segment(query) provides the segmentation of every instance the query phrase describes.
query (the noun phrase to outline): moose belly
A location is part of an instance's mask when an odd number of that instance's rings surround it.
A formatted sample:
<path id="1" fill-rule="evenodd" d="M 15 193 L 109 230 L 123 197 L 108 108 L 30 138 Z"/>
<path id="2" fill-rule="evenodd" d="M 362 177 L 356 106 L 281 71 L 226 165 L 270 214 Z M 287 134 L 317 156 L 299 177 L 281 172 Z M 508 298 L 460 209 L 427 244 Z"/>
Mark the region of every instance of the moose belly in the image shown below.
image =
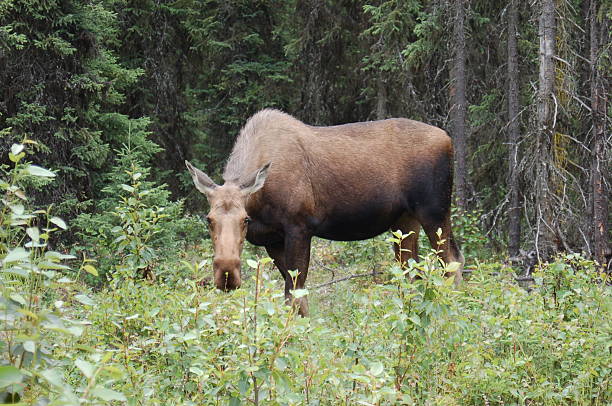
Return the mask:
<path id="1" fill-rule="evenodd" d="M 349 207 L 342 207 L 334 208 L 315 228 L 315 235 L 319 237 L 331 240 L 348 241 L 369 239 L 389 230 L 391 226 L 395 223 L 402 213 L 402 209 L 390 207 L 379 202 L 370 202 L 369 204 L 365 204 Z"/>

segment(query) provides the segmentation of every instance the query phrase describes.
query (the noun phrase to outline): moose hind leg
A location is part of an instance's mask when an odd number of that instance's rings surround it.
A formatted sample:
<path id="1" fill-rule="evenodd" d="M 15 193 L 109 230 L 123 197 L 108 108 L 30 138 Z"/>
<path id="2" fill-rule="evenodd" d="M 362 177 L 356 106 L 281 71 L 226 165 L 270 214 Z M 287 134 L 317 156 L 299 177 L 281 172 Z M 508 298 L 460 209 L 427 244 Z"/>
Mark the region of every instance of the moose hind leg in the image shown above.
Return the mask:
<path id="1" fill-rule="evenodd" d="M 460 264 L 455 273 L 455 284 L 458 285 L 463 279 L 462 273 L 463 271 L 464 259 L 454 238 L 451 227 L 450 216 L 448 212 L 441 221 L 437 221 L 433 216 L 427 216 L 422 223 L 423 227 L 432 247 L 440 253 L 439 255 L 446 265 L 455 262 Z M 438 234 L 438 230 L 441 230 L 441 234 Z M 446 276 L 452 276 L 450 273 Z"/>

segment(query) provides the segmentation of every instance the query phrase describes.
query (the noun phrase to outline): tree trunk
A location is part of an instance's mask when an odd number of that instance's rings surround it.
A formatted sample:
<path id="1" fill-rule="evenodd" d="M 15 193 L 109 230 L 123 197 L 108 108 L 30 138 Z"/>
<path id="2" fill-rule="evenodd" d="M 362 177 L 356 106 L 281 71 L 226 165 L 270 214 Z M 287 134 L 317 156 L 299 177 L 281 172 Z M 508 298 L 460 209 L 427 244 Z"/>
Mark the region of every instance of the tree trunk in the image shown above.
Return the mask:
<path id="1" fill-rule="evenodd" d="M 377 103 L 376 116 L 377 120 L 381 120 L 387 118 L 387 108 L 386 110 L 387 102 L 387 96 L 386 87 L 384 81 L 382 77 L 382 72 L 380 72 L 377 81 Z"/>
<path id="2" fill-rule="evenodd" d="M 593 239 L 594 257 L 601 264 L 605 266 L 610 255 L 610 250 L 608 240 L 607 220 L 608 216 L 608 194 L 604 177 L 607 165 L 605 153 L 606 135 L 606 118 L 607 104 L 604 80 L 598 68 L 598 59 L 600 55 L 599 42 L 599 25 L 596 18 L 598 9 L 597 0 L 590 0 L 590 7 L 590 79 L 591 87 L 590 92 L 593 136 L 592 159 L 591 167 L 592 179 L 593 211 Z M 607 32 L 603 29 L 602 36 Z"/>
<path id="3" fill-rule="evenodd" d="M 465 36 L 465 18 L 466 0 L 455 0 L 454 45 L 455 50 L 454 63 L 452 74 L 451 99 L 452 103 L 451 111 L 452 127 L 452 134 L 454 145 L 456 162 L 455 179 L 457 204 L 462 210 L 467 208 L 467 150 L 466 118 L 467 114 L 466 87 L 466 71 L 465 67 L 466 63 Z"/>
<path id="4" fill-rule="evenodd" d="M 324 83 L 322 63 L 322 46 L 317 43 L 322 38 L 321 30 L 323 29 L 318 23 L 322 13 L 322 3 L 317 0 L 304 0 L 297 3 L 296 8 L 297 14 L 302 17 L 304 26 L 302 42 L 304 42 L 300 57 L 302 61 L 305 79 L 304 88 L 302 91 L 302 111 L 300 114 L 301 118 L 310 123 L 319 125 L 323 123 L 324 119 L 322 95 L 324 91 Z"/>
<path id="5" fill-rule="evenodd" d="M 518 255 L 520 244 L 520 226 L 521 206 L 518 161 L 520 132 L 519 119 L 519 78 L 517 40 L 517 9 L 516 0 L 511 0 L 509 5 L 508 16 L 507 64 L 508 84 L 508 114 L 509 176 L 508 183 L 510 206 L 508 214 L 509 250 L 509 255 L 514 256 Z"/>
<path id="6" fill-rule="evenodd" d="M 539 40 L 540 44 L 539 53 L 539 85 L 537 101 L 537 145 L 535 190 L 536 212 L 536 252 L 539 261 L 547 259 L 554 250 L 554 239 L 556 228 L 552 210 L 553 206 L 554 191 L 550 190 L 553 165 L 551 148 L 556 116 L 554 104 L 554 93 L 555 63 L 554 59 L 555 47 L 555 31 L 556 25 L 554 0 L 540 0 L 541 6 L 539 20 Z"/>

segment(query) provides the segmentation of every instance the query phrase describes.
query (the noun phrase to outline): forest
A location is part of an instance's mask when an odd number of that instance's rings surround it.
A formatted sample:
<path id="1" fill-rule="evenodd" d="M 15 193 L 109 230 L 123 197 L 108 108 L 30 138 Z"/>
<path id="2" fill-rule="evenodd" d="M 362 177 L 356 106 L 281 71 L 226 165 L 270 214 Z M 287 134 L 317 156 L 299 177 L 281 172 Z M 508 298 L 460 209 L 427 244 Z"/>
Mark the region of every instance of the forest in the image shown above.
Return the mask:
<path id="1" fill-rule="evenodd" d="M 31 405 L 505 405 L 606 405 L 612 403 L 611 197 L 611 30 L 612 2 L 599 0 L 229 0 L 0 0 L 0 403 Z M 393 230 L 374 239 L 351 242 L 313 240 L 308 283 L 292 296 L 309 298 L 310 317 L 300 317 L 284 296 L 282 278 L 264 249 L 246 243 L 242 252 L 242 288 L 224 294 L 211 284 L 214 249 L 206 220 L 208 201 L 195 187 L 184 161 L 188 160 L 218 183 L 238 134 L 250 116 L 267 107 L 281 110 L 312 126 L 327 126 L 402 117 L 437 126 L 450 134 L 454 148 L 453 231 L 465 258 L 464 281 L 457 287 L 445 276 L 454 266 L 437 260 L 438 249 L 421 232 L 419 260 L 397 263 L 391 247 L 409 237 Z"/>

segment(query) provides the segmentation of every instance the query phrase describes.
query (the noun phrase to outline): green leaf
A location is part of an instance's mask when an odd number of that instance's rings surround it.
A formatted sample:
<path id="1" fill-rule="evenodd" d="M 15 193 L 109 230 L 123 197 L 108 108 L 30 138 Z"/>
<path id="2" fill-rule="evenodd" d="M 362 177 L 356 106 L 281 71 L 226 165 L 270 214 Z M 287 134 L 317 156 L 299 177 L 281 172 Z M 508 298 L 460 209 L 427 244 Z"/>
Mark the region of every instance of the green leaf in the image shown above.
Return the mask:
<path id="1" fill-rule="evenodd" d="M 263 258 L 259 260 L 261 261 L 258 261 L 262 264 L 260 265 L 265 265 L 272 262 L 273 261 L 272 258 L 266 257 Z"/>
<path id="2" fill-rule="evenodd" d="M 38 228 L 36 227 L 30 227 L 26 229 L 27 236 L 28 235 L 31 239 L 32 241 L 37 242 L 39 241 L 40 237 L 40 233 Z"/>
<path id="3" fill-rule="evenodd" d="M 421 320 L 419 316 L 415 314 L 408 317 L 408 319 L 414 323 L 416 325 L 421 326 Z"/>
<path id="4" fill-rule="evenodd" d="M 19 216 L 23 215 L 25 210 L 25 208 L 23 205 L 19 204 L 15 204 L 13 205 L 9 205 L 10 208 L 13 213 Z"/>
<path id="5" fill-rule="evenodd" d="M 53 386 L 57 387 L 61 387 L 60 388 L 64 386 L 63 378 L 63 374 L 59 369 L 55 368 L 50 368 L 52 369 L 47 369 L 41 372 L 41 376 L 49 383 Z"/>
<path id="6" fill-rule="evenodd" d="M 52 259 L 60 260 L 69 259 L 76 259 L 76 256 L 68 254 L 64 254 L 54 251 L 47 251 L 45 254 L 45 258 Z"/>
<path id="7" fill-rule="evenodd" d="M 52 223 L 65 230 L 67 229 L 67 225 L 66 224 L 61 218 L 57 217 L 52 217 L 49 221 Z"/>
<path id="8" fill-rule="evenodd" d="M 275 313 L 275 309 L 272 303 L 270 302 L 264 302 L 262 305 L 264 309 L 269 316 L 271 316 Z"/>
<path id="9" fill-rule="evenodd" d="M 105 401 L 121 401 L 125 402 L 127 399 L 123 393 L 99 386 L 97 386 L 91 391 L 92 395 Z"/>
<path id="10" fill-rule="evenodd" d="M 75 299 L 81 303 L 86 305 L 95 306 L 96 303 L 90 298 L 87 295 L 81 294 L 79 295 L 74 296 Z"/>
<path id="11" fill-rule="evenodd" d="M 189 368 L 189 371 L 193 373 L 198 376 L 202 376 L 204 373 L 204 371 L 197 367 L 193 366 Z"/>
<path id="12" fill-rule="evenodd" d="M 76 359 L 75 364 L 83 374 L 86 378 L 90 379 L 93 377 L 95 370 L 95 366 L 90 363 L 86 361 L 81 359 Z"/>
<path id="13" fill-rule="evenodd" d="M 377 376 L 381 374 L 384 370 L 384 365 L 380 362 L 374 362 L 370 364 L 370 372 L 373 376 Z"/>
<path id="14" fill-rule="evenodd" d="M 276 358 L 274 363 L 276 368 L 281 371 L 285 370 L 287 368 L 288 364 L 285 358 L 283 357 L 280 357 Z"/>
<path id="15" fill-rule="evenodd" d="M 89 264 L 87 264 L 83 266 L 83 268 L 84 270 L 92 275 L 97 276 L 99 276 L 97 269 L 93 266 Z"/>
<path id="16" fill-rule="evenodd" d="M 17 155 L 23 151 L 24 147 L 24 145 L 20 144 L 13 144 L 11 147 L 11 152 L 13 155 Z"/>
<path id="17" fill-rule="evenodd" d="M 254 269 L 257 269 L 258 267 L 258 263 L 255 261 L 251 259 L 247 259 L 247 261 L 246 261 L 248 266 Z"/>
<path id="18" fill-rule="evenodd" d="M 307 289 L 298 289 L 291 291 L 291 293 L 295 299 L 300 298 L 307 295 L 309 293 Z"/>
<path id="19" fill-rule="evenodd" d="M 70 269 L 70 267 L 65 265 L 52 262 L 48 261 L 41 261 L 38 265 L 40 269 L 61 270 L 66 270 Z"/>
<path id="20" fill-rule="evenodd" d="M 16 163 L 20 161 L 25 155 L 25 152 L 22 152 L 16 155 L 11 152 L 9 152 L 9 158 L 12 162 Z"/>
<path id="21" fill-rule="evenodd" d="M 21 261 L 29 258 L 29 252 L 25 250 L 25 249 L 21 247 L 17 247 L 9 252 L 4 259 L 3 262 L 6 263 Z"/>
<path id="22" fill-rule="evenodd" d="M 450 262 L 446 267 L 446 272 L 449 273 L 456 273 L 459 268 L 462 265 L 458 262 Z"/>
<path id="23" fill-rule="evenodd" d="M 36 346 L 34 342 L 28 340 L 23 343 L 23 346 L 25 350 L 31 353 L 35 353 L 36 349 Z"/>
<path id="24" fill-rule="evenodd" d="M 57 176 L 52 172 L 44 168 L 34 165 L 29 165 L 29 166 L 25 168 L 26 172 L 30 174 L 31 175 L 39 177 L 46 177 L 51 178 Z"/>
<path id="25" fill-rule="evenodd" d="M 8 365 L 10 366 L 0 366 L 0 388 L 5 388 L 8 386 L 21 383 L 23 379 L 23 374 L 16 367 Z"/>
<path id="26" fill-rule="evenodd" d="M 13 300 L 24 306 L 28 303 L 27 302 L 25 298 L 20 294 L 16 292 L 12 293 L 11 293 L 9 297 Z"/>

